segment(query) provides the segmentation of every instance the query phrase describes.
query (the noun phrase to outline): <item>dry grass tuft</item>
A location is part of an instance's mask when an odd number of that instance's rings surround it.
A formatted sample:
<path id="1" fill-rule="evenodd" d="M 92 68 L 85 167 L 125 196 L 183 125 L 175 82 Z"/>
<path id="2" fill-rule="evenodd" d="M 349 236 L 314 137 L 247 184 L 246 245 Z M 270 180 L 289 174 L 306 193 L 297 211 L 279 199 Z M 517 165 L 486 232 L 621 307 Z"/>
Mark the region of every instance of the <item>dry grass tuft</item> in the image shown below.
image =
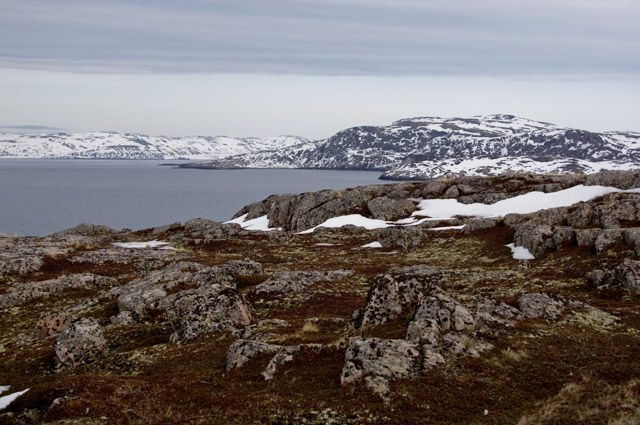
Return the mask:
<path id="1" fill-rule="evenodd" d="M 541 403 L 536 411 L 521 417 L 517 425 L 535 425 L 570 423 L 591 424 L 630 425 L 640 423 L 640 380 L 633 379 L 624 384 L 616 385 L 610 385 L 602 381 L 585 380 L 581 383 L 571 383 L 564 386 L 558 394 Z"/>
<path id="2" fill-rule="evenodd" d="M 502 357 L 506 360 L 514 362 L 518 362 L 528 357 L 528 354 L 523 350 L 513 350 L 510 348 L 508 348 L 501 351 L 501 353 Z"/>
<path id="3" fill-rule="evenodd" d="M 311 321 L 306 321 L 308 322 L 305 322 L 302 328 L 302 332 L 305 333 L 319 333 L 321 329 L 320 330 L 320 326 L 316 323 Z"/>

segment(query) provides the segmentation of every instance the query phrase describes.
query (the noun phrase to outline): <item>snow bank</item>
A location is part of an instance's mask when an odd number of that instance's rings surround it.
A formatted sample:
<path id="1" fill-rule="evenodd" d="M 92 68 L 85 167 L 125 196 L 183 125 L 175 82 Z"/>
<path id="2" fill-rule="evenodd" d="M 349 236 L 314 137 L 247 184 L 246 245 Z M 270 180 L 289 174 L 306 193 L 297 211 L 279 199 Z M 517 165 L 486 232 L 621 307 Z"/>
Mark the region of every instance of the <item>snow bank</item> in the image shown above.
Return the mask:
<path id="1" fill-rule="evenodd" d="M 512 255 L 514 259 L 519 260 L 531 260 L 535 259 L 535 257 L 529 250 L 524 247 L 520 246 L 515 246 L 514 242 L 506 245 L 505 246 L 511 249 Z"/>
<path id="2" fill-rule="evenodd" d="M 225 224 L 239 224 L 243 229 L 253 231 L 272 231 L 281 230 L 281 228 L 269 228 L 269 220 L 267 214 L 254 219 L 246 220 L 248 213 L 232 220 L 225 222 Z"/>
<path id="3" fill-rule="evenodd" d="M 382 244 L 378 241 L 374 241 L 374 242 L 369 243 L 361 246 L 361 248 L 369 248 L 371 249 L 382 248 Z"/>
<path id="4" fill-rule="evenodd" d="M 425 216 L 443 219 L 458 216 L 483 217 L 498 217 L 513 213 L 526 214 L 546 209 L 571 206 L 576 203 L 586 201 L 615 192 L 640 192 L 640 189 L 633 189 L 626 191 L 611 187 L 578 185 L 567 189 L 551 193 L 531 192 L 491 204 L 476 203 L 472 204 L 463 204 L 454 199 L 441 199 L 423 200 L 418 205 L 418 210 L 413 213 L 414 216 Z"/>
<path id="5" fill-rule="evenodd" d="M 22 395 L 28 391 L 29 391 L 29 389 L 25 389 L 25 390 L 18 392 L 13 393 L 5 396 L 0 397 L 0 410 L 2 410 L 9 406 L 10 404 Z M 0 386 L 0 394 L 1 394 L 9 390 L 10 386 Z"/>
<path id="6" fill-rule="evenodd" d="M 337 228 L 349 225 L 352 225 L 365 228 L 368 230 L 379 229 L 389 227 L 393 224 L 383 220 L 367 218 L 359 214 L 352 214 L 350 215 L 340 216 L 329 219 L 319 225 L 298 233 L 301 234 L 307 234 L 312 233 L 317 229 L 321 227 L 330 228 Z"/>
<path id="7" fill-rule="evenodd" d="M 457 226 L 451 226 L 437 227 L 428 229 L 428 230 L 433 231 L 455 230 L 459 230 L 464 229 L 464 227 L 467 225 L 459 225 Z"/>
<path id="8" fill-rule="evenodd" d="M 121 248 L 136 249 L 152 248 L 171 249 L 175 249 L 172 247 L 170 247 L 168 242 L 166 242 L 155 240 L 139 242 L 114 243 L 113 245 Z"/>

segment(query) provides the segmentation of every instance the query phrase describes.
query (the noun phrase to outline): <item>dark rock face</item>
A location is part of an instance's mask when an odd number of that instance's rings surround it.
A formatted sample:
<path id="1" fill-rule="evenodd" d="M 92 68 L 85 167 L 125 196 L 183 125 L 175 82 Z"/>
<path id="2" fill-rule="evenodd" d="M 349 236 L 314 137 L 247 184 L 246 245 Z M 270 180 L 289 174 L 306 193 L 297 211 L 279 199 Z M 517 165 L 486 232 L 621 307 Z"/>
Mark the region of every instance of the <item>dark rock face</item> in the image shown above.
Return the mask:
<path id="1" fill-rule="evenodd" d="M 344 190 L 324 190 L 319 192 L 305 193 L 298 195 L 277 195 L 269 197 L 263 201 L 249 205 L 236 213 L 234 218 L 247 214 L 247 219 L 252 219 L 265 215 L 269 216 L 269 227 L 280 227 L 286 230 L 301 231 L 314 227 L 333 217 L 350 214 L 372 215 L 376 218 L 389 219 L 409 215 L 415 208 L 415 204 L 407 199 L 396 199 L 401 195 L 402 187 L 387 185 L 376 185 Z"/>
<path id="2" fill-rule="evenodd" d="M 269 219 L 269 227 L 298 232 L 314 227 L 333 217 L 351 214 L 360 214 L 367 217 L 391 221 L 409 217 L 416 207 L 413 199 L 455 198 L 462 203 L 494 203 L 500 200 L 534 191 L 552 192 L 568 188 L 585 182 L 585 175 L 549 175 L 516 174 L 508 176 L 492 177 L 487 178 L 467 176 L 446 177 L 420 182 L 404 183 L 392 185 L 374 185 L 341 190 L 326 190 L 295 195 L 273 195 L 264 200 L 245 206 L 233 216 L 238 217 L 246 215 L 247 220 L 267 215 Z M 626 184 L 626 178 L 619 177 L 617 183 Z"/>

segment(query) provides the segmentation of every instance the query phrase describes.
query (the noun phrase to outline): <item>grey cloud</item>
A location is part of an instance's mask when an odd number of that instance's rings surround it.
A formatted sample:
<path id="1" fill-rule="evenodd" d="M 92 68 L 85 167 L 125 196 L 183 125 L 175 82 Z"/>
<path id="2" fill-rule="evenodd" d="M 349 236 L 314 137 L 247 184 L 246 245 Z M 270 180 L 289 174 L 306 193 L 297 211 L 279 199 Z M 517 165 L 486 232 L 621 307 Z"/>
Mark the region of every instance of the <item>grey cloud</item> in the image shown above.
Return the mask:
<path id="1" fill-rule="evenodd" d="M 0 67 L 53 69 L 85 72 L 178 72 L 281 73 L 331 75 L 543 75 L 574 74 L 611 75 L 640 73 L 640 4 L 629 0 L 544 0 L 525 2 L 506 0 L 452 0 L 448 1 L 386 0 L 195 0 L 169 1 L 3 0 L 0 6 Z"/>

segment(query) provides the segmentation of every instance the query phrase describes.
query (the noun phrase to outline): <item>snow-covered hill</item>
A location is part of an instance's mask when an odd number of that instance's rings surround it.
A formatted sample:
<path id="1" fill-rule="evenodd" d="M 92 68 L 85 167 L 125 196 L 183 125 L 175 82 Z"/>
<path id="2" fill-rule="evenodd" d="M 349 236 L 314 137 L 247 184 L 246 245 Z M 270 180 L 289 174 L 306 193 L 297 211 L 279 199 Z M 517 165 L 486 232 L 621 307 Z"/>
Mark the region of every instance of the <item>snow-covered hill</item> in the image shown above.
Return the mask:
<path id="1" fill-rule="evenodd" d="M 383 178 L 427 178 L 449 174 L 497 174 L 509 171 L 558 172 L 592 172 L 604 169 L 627 169 L 640 167 L 640 133 L 624 132 L 612 132 L 598 133 L 561 127 L 551 124 L 508 115 L 491 115 L 469 118 L 415 118 L 399 120 L 388 126 L 365 126 L 346 129 L 325 140 L 300 144 L 274 151 L 249 153 L 192 165 L 196 167 L 211 168 L 313 168 L 385 170 Z"/>
<path id="2" fill-rule="evenodd" d="M 191 137 L 171 137 L 109 132 L 90 132 L 73 134 L 61 133 L 38 135 L 21 135 L 0 133 L 0 158 L 93 159 L 153 159 L 158 160 L 181 159 L 205 160 L 266 150 L 281 149 L 308 142 L 306 139 L 294 136 L 280 136 L 269 138 L 235 138 L 222 136 L 214 137 L 195 136 Z"/>

